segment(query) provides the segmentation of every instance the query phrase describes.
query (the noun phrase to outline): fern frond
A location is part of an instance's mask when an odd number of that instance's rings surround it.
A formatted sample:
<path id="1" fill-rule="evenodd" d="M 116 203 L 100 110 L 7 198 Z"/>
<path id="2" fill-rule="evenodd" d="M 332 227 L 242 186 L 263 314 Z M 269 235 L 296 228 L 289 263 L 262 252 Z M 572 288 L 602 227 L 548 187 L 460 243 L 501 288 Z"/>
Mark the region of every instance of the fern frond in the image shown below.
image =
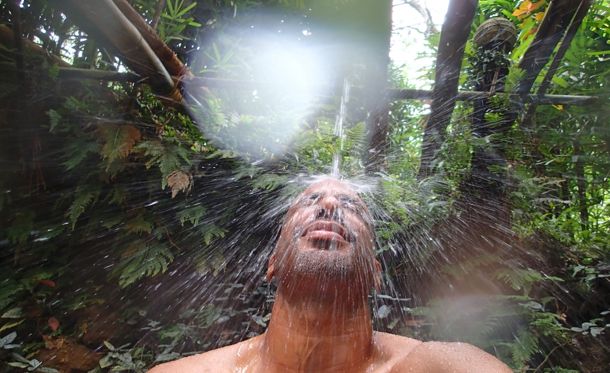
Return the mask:
<path id="1" fill-rule="evenodd" d="M 208 246 L 213 240 L 224 237 L 226 233 L 226 230 L 214 224 L 207 224 L 201 227 L 200 231 L 203 236 L 204 245 Z"/>
<path id="2" fill-rule="evenodd" d="M 162 182 L 162 189 L 165 189 L 167 185 L 167 178 L 173 171 L 180 170 L 185 165 L 190 165 L 189 150 L 176 144 L 165 144 L 156 140 L 152 140 L 148 141 L 145 141 L 137 145 L 136 149 L 141 151 L 149 158 L 146 162 L 146 168 L 149 168 L 155 165 L 158 167 L 162 175 L 161 184 Z"/>
<path id="3" fill-rule="evenodd" d="M 24 210 L 26 211 L 16 213 L 12 223 L 6 230 L 9 242 L 21 244 L 26 242 L 32 233 L 34 229 L 34 221 L 35 215 L 33 211 L 29 210 Z"/>
<path id="4" fill-rule="evenodd" d="M 360 154 L 365 151 L 367 146 L 366 135 L 366 127 L 364 122 L 360 122 L 350 128 L 346 132 L 346 142 L 352 154 Z"/>
<path id="5" fill-rule="evenodd" d="M 85 160 L 89 154 L 93 154 L 99 152 L 99 144 L 96 142 L 91 140 L 84 136 L 72 138 L 65 147 L 64 150 L 64 160 L 62 164 L 67 171 L 73 170 Z"/>
<path id="6" fill-rule="evenodd" d="M 187 222 L 188 222 L 195 226 L 198 225 L 199 221 L 204 215 L 206 211 L 205 208 L 199 205 L 198 205 L 183 209 L 176 214 L 182 226 Z"/>
<path id="7" fill-rule="evenodd" d="M 119 285 L 123 288 L 128 286 L 140 279 L 146 276 L 150 277 L 155 276 L 166 271 L 169 265 L 173 261 L 174 257 L 170 250 L 166 246 L 159 242 L 154 242 L 144 243 L 140 241 L 135 243 L 127 249 L 128 253 L 117 267 L 117 271 L 119 274 Z"/>
<path id="8" fill-rule="evenodd" d="M 100 185 L 79 185 L 76 189 L 75 193 L 75 197 L 73 202 L 69 208 L 66 214 L 71 224 L 71 227 L 73 230 L 78 219 L 85 211 L 90 205 L 94 204 L 99 196 L 100 192 Z"/>
<path id="9" fill-rule="evenodd" d="M 153 223 L 145 219 L 144 214 L 140 213 L 134 218 L 130 220 L 126 223 L 126 228 L 127 232 L 137 234 L 147 233 L 151 233 L 153 229 Z"/>
<path id="10" fill-rule="evenodd" d="M 272 191 L 285 184 L 287 180 L 287 177 L 271 173 L 265 173 L 267 174 L 262 174 L 256 177 L 252 185 L 257 189 L 263 189 L 268 191 Z"/>
<path id="11" fill-rule="evenodd" d="M 98 129 L 100 136 L 103 141 L 101 152 L 102 157 L 107 161 L 107 167 L 113 162 L 117 160 L 124 159 L 131 153 L 137 141 L 141 140 L 141 134 L 139 130 L 132 125 L 105 124 Z"/>
<path id="12" fill-rule="evenodd" d="M 525 365 L 538 350 L 538 346 L 539 342 L 537 337 L 532 333 L 526 330 L 521 330 L 515 338 L 514 342 L 510 344 L 510 347 L 512 359 L 515 366 L 521 367 Z"/>
<path id="13" fill-rule="evenodd" d="M 533 285 L 539 282 L 547 280 L 558 281 L 564 281 L 560 278 L 548 276 L 536 270 L 529 268 L 527 269 L 511 268 L 497 270 L 494 277 L 504 282 L 515 290 L 522 290 L 526 296 L 528 295 Z"/>

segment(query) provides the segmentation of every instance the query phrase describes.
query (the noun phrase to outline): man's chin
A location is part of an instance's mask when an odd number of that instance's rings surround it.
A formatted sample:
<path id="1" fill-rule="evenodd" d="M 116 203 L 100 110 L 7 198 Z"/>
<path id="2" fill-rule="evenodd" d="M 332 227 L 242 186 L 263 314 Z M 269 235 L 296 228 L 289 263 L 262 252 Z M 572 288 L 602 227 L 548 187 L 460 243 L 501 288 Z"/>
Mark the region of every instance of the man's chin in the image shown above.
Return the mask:
<path id="1" fill-rule="evenodd" d="M 295 255 L 294 260 L 286 271 L 284 276 L 285 281 L 298 284 L 303 282 L 314 283 L 320 286 L 331 283 L 336 284 L 346 282 L 351 282 L 357 275 L 354 263 L 353 252 L 348 250 L 322 250 L 310 247 L 301 247 Z"/>

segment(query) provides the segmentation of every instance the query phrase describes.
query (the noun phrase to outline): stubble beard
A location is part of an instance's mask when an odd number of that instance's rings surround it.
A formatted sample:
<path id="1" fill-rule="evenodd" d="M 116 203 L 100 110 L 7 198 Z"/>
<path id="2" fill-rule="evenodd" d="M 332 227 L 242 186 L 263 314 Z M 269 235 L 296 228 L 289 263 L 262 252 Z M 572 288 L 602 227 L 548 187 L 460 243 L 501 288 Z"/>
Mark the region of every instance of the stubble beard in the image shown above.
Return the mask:
<path id="1" fill-rule="evenodd" d="M 282 266 L 284 270 L 279 274 L 280 286 L 291 292 L 295 291 L 299 296 L 323 299 L 328 296 L 330 300 L 340 294 L 360 297 L 367 295 L 372 285 L 372 278 L 374 258 L 370 258 L 362 253 L 358 256 L 356 250 L 364 250 L 354 245 L 348 249 L 338 250 L 323 250 L 301 247 L 299 239 L 295 238 L 291 242 L 287 252 L 289 252 Z"/>

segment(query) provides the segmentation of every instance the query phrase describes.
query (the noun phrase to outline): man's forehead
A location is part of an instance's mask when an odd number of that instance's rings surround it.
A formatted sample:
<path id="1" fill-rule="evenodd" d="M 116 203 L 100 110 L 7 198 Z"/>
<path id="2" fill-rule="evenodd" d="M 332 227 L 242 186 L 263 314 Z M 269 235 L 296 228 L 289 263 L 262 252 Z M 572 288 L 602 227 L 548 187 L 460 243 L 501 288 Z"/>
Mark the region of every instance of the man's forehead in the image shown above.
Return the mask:
<path id="1" fill-rule="evenodd" d="M 315 183 L 309 186 L 301 195 L 306 195 L 314 193 L 319 193 L 324 191 L 331 192 L 347 194 L 351 196 L 358 196 L 358 193 L 351 187 L 346 183 L 336 179 L 331 179 L 329 178 Z"/>

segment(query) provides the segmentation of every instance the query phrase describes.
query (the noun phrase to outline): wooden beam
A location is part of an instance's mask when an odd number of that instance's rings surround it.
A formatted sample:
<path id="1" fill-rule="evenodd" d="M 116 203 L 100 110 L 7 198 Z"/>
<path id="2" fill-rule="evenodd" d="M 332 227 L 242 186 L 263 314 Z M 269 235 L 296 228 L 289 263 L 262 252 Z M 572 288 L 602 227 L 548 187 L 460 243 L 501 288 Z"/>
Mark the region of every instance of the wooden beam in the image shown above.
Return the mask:
<path id="1" fill-rule="evenodd" d="M 440 40 L 437 54 L 434 89 L 432 94 L 431 113 L 424 130 L 419 171 L 419 178 L 431 175 L 433 171 L 432 163 L 444 140 L 447 126 L 450 120 L 455 104 L 464 49 L 470 32 L 472 23 L 479 0 L 451 0 L 441 32 Z"/>
<path id="2" fill-rule="evenodd" d="M 543 95 L 533 94 L 521 95 L 514 93 L 496 92 L 493 94 L 489 92 L 475 91 L 458 91 L 455 98 L 458 101 L 473 101 L 484 98 L 498 97 L 501 99 L 507 99 L 509 102 L 517 104 L 528 103 L 535 103 L 541 105 L 557 105 L 561 104 L 566 105 L 587 105 L 595 103 L 599 98 L 595 96 L 556 95 Z M 412 89 L 389 89 L 389 96 L 394 100 L 405 100 L 409 99 L 428 100 L 432 98 L 433 91 Z"/>
<path id="3" fill-rule="evenodd" d="M 495 92 L 495 93 L 476 91 L 458 91 L 455 96 L 456 101 L 472 101 L 484 98 L 499 97 L 515 104 L 526 103 L 535 103 L 541 105 L 556 105 L 560 104 L 567 105 L 587 105 L 595 103 L 599 98 L 595 96 L 549 95 L 528 94 L 523 96 L 515 93 Z M 134 73 L 121 73 L 113 71 L 94 70 L 68 67 L 59 67 L 57 76 L 62 79 L 116 81 L 140 83 L 146 83 L 146 79 Z M 237 89 L 241 90 L 262 88 L 260 87 L 269 86 L 269 83 L 253 81 L 214 78 L 194 77 L 183 78 L 187 86 L 223 89 Z M 433 96 L 432 90 L 390 88 L 386 90 L 388 99 L 392 101 L 401 100 L 430 100 Z M 361 95 L 362 87 L 351 87 L 352 95 Z M 323 91 L 329 91 L 325 85 Z"/>

